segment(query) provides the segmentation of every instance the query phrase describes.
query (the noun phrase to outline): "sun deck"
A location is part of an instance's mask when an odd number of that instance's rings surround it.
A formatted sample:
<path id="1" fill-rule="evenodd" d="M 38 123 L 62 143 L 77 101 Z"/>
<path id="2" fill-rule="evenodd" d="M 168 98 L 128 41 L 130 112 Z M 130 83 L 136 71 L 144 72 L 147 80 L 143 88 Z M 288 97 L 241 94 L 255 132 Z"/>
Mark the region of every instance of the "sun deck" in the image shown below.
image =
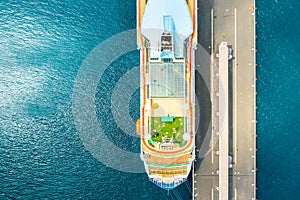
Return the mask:
<path id="1" fill-rule="evenodd" d="M 183 98 L 185 95 L 185 64 L 184 62 L 181 62 L 177 63 L 150 63 L 150 75 L 149 73 L 150 81 L 150 98 Z"/>
<path id="2" fill-rule="evenodd" d="M 187 126 L 188 118 L 189 114 L 188 109 L 189 108 L 186 90 L 186 86 L 187 82 L 185 78 L 186 64 L 184 59 L 177 60 L 177 59 L 168 60 L 168 62 L 159 62 L 149 63 L 149 74 L 148 79 L 150 82 L 147 86 L 147 95 L 149 112 L 144 113 L 148 119 L 147 121 L 148 127 L 147 136 L 145 139 L 148 145 L 157 150 L 165 151 L 176 150 L 184 147 L 191 140 L 191 136 Z"/>
<path id="3" fill-rule="evenodd" d="M 186 107 L 185 100 L 184 98 L 154 98 L 150 100 L 151 104 L 151 112 L 150 116 L 153 117 L 162 117 L 167 116 L 180 117 L 184 116 L 184 107 Z"/>

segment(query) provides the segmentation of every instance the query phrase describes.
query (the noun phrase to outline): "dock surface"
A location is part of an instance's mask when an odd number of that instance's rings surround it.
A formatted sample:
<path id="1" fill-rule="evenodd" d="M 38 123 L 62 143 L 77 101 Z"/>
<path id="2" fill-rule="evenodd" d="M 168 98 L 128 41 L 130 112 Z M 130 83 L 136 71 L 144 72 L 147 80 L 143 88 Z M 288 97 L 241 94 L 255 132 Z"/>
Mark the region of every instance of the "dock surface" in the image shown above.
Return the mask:
<path id="1" fill-rule="evenodd" d="M 193 198 L 201 200 L 228 199 L 235 199 L 256 200 L 256 73 L 255 22 L 255 0 L 249 0 L 242 1 L 238 0 L 199 0 L 198 5 L 199 9 L 198 14 L 198 40 L 200 44 L 211 56 L 211 60 L 209 65 L 196 58 L 196 65 L 206 80 L 209 75 L 208 86 L 210 88 L 211 106 L 211 120 L 210 124 L 211 144 L 211 151 L 204 157 L 198 156 L 194 166 L 193 177 Z M 232 57 L 227 61 L 228 66 L 228 80 L 226 86 L 226 77 L 224 77 L 224 57 L 218 48 L 222 42 L 227 42 L 228 47 L 232 49 Z M 197 139 L 197 147 L 196 151 L 199 152 L 203 141 Z M 228 155 L 231 155 L 233 164 L 231 168 L 225 166 L 229 164 Z M 223 125 L 225 114 L 229 124 Z M 201 137 L 201 132 L 197 130 L 198 138 Z M 200 87 L 196 81 L 196 90 Z M 219 59 L 223 59 L 221 63 Z M 228 99 L 228 103 L 224 99 Z M 226 106 L 228 110 L 226 114 Z M 225 141 L 221 139 L 225 137 Z"/>

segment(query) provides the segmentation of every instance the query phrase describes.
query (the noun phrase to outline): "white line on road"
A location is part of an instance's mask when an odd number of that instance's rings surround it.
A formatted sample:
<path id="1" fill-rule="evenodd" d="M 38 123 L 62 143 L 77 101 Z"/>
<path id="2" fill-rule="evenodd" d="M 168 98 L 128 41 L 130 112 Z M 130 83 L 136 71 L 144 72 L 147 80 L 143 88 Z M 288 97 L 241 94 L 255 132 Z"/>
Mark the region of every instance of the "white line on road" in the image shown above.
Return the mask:
<path id="1" fill-rule="evenodd" d="M 213 156 L 214 152 L 213 148 L 212 146 L 211 155 L 211 164 L 215 163 L 214 162 L 214 154 Z"/>
<path id="2" fill-rule="evenodd" d="M 214 91 L 213 82 L 214 76 L 213 78 L 214 70 L 213 72 L 214 49 L 214 39 L 213 18 L 213 9 L 211 9 L 211 61 L 210 59 L 211 65 L 211 87 L 210 91 L 212 106 L 212 113 L 214 113 L 214 109 L 213 103 L 214 99 L 213 97 Z M 211 122 L 212 126 L 212 133 L 211 146 L 212 150 L 211 155 L 211 164 L 215 163 L 214 162 L 214 155 L 213 151 L 214 143 L 213 137 L 214 129 L 214 114 L 212 114 Z"/>
<path id="3" fill-rule="evenodd" d="M 237 11 L 235 7 L 234 12 L 234 51 L 234 65 L 233 69 L 234 73 L 233 80 L 234 84 L 233 97 L 233 131 L 234 149 L 234 163 L 237 163 L 237 112 L 236 114 L 237 106 L 237 98 L 236 100 L 237 92 L 237 80 L 236 82 L 237 76 L 237 48 Z"/>
<path id="4" fill-rule="evenodd" d="M 213 188 L 211 188 L 211 192 L 212 200 L 214 200 L 214 193 Z"/>
<path id="5" fill-rule="evenodd" d="M 237 188 L 235 188 L 234 195 L 234 199 L 237 200 Z"/>
<path id="6" fill-rule="evenodd" d="M 214 12 L 212 8 L 211 11 L 211 46 L 212 54 L 213 56 L 213 52 L 214 46 L 213 47 L 214 44 L 214 34 L 213 36 L 214 30 L 213 24 L 214 16 Z"/>

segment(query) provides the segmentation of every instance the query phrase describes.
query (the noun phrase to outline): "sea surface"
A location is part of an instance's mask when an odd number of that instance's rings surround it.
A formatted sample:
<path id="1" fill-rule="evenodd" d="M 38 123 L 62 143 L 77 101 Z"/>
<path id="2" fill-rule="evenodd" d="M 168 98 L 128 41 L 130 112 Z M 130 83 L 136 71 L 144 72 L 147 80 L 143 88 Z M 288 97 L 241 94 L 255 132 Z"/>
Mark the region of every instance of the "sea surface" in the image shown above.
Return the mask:
<path id="1" fill-rule="evenodd" d="M 78 74 L 84 62 L 95 48 L 116 34 L 136 28 L 136 0 L 47 0 L 43 1 L 33 0 L 0 0 L 0 199 L 82 199 L 125 200 L 146 199 L 158 200 L 173 199 L 189 199 L 191 193 L 189 182 L 168 193 L 149 182 L 145 173 L 131 173 L 109 167 L 94 157 L 84 143 L 75 122 L 73 109 L 74 85 L 78 78 Z M 273 200 L 300 199 L 300 103 L 300 55 L 300 23 L 299 0 L 258 0 L 257 49 L 257 63 L 258 117 L 257 162 L 259 170 L 257 176 L 258 189 L 257 194 L 259 199 Z M 127 134 L 113 121 L 112 102 L 113 91 L 120 78 L 140 64 L 138 50 L 132 50 L 117 58 L 108 66 L 97 83 L 95 91 L 95 113 L 108 139 L 120 148 L 133 153 L 139 153 L 139 139 L 133 135 Z M 134 121 L 139 117 L 139 91 L 135 90 L 129 102 L 129 116 Z"/>
<path id="2" fill-rule="evenodd" d="M 258 136 L 257 143 L 258 150 L 257 155 L 257 165 L 259 169 L 257 176 L 257 183 L 258 189 L 257 193 L 258 199 L 300 200 L 300 108 L 300 14 L 299 9 L 300 5 L 300 1 L 294 0 L 258 0 L 257 5 L 258 9 L 257 14 L 257 33 L 258 37 L 257 42 L 257 61 L 258 65 L 257 70 L 257 89 L 258 93 L 257 100 L 258 107 L 257 118 L 258 122 L 257 127 L 257 132 Z"/>

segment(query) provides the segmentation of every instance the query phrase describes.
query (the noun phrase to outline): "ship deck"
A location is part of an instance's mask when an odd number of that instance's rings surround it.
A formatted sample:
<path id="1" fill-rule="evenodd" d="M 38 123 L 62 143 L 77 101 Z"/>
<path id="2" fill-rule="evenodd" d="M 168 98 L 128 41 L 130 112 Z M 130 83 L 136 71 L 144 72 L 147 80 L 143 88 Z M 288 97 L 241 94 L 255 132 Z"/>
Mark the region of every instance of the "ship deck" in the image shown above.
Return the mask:
<path id="1" fill-rule="evenodd" d="M 194 158 L 194 147 L 195 131 L 194 122 L 195 118 L 194 111 L 195 104 L 194 89 L 194 75 L 193 56 L 196 43 L 195 16 L 196 6 L 194 6 L 197 0 L 190 0 L 186 2 L 181 0 L 175 0 L 154 1 L 138 0 L 137 8 L 138 12 L 137 18 L 138 40 L 138 46 L 140 49 L 141 105 L 141 117 L 137 124 L 140 128 L 141 142 L 141 157 L 144 162 L 146 170 L 151 181 L 162 188 L 169 190 L 174 188 L 186 181 Z"/>

